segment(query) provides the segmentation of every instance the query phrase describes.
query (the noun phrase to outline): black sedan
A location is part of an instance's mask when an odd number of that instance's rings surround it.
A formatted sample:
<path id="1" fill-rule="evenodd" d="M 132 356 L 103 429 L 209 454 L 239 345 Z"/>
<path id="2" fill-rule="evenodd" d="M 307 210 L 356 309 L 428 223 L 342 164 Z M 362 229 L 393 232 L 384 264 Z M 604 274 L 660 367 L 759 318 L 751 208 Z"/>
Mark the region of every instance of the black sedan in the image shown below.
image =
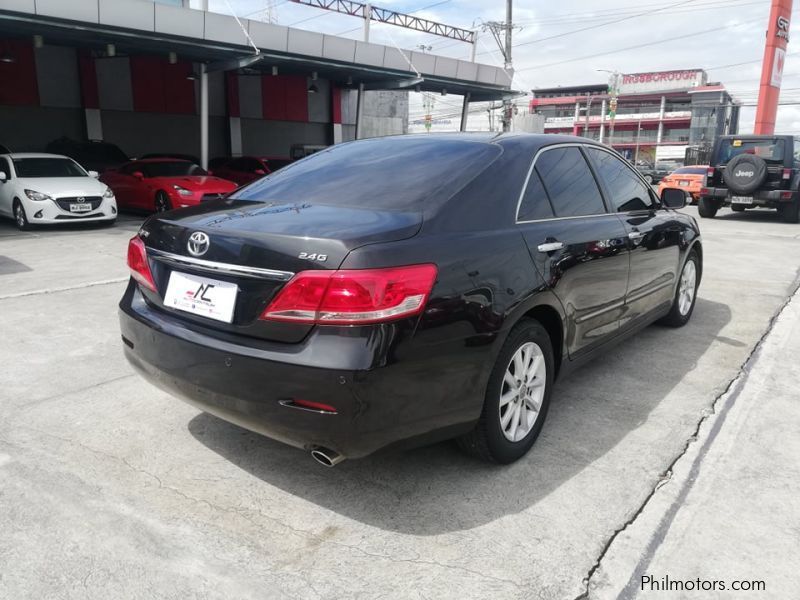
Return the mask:
<path id="1" fill-rule="evenodd" d="M 670 326 L 683 326 L 691 317 L 702 270 L 702 243 L 695 220 L 672 209 L 683 206 L 684 194 L 668 191 L 660 200 L 631 165 L 612 150 L 582 138 L 547 135 L 454 134 L 390 137 L 333 146 L 234 192 L 231 197 L 150 217 L 130 243 L 127 258 L 133 276 L 119 306 L 125 355 L 146 378 L 211 414 L 307 451 L 328 466 L 382 449 L 457 437 L 465 450 L 493 462 L 510 463 L 527 453 L 542 429 L 556 377 L 658 319 Z"/>

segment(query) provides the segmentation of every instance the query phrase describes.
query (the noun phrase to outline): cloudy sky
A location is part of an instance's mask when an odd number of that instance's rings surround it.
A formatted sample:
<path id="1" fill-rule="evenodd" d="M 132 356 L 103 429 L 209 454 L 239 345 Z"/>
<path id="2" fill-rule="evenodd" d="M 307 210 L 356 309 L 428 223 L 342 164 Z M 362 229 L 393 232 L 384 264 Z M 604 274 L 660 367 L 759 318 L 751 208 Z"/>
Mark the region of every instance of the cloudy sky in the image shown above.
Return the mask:
<path id="1" fill-rule="evenodd" d="M 607 82 L 607 75 L 597 69 L 633 72 L 695 68 L 707 69 L 710 81 L 722 81 L 742 104 L 755 104 L 771 0 L 606 0 L 568 0 L 557 2 L 542 0 L 514 0 L 514 21 L 519 27 L 514 33 L 513 61 L 516 73 L 513 84 L 516 89 Z M 362 27 L 360 19 L 297 4 L 288 0 L 210 0 L 210 10 L 265 20 L 269 10 L 274 23 L 361 39 Z M 465 28 L 479 27 L 482 22 L 505 19 L 505 0 L 374 0 L 373 4 Z M 370 41 L 412 49 L 420 45 L 431 46 L 430 52 L 465 59 L 470 57 L 470 45 L 461 42 L 373 22 Z M 800 134 L 800 52 L 790 43 L 783 86 L 777 131 Z M 482 32 L 477 50 L 479 62 L 502 65 L 502 57 L 491 34 Z M 436 98 L 434 113 L 443 115 L 458 109 L 459 98 L 448 96 Z M 751 130 L 754 118 L 754 108 L 748 107 L 742 111 L 741 131 Z M 417 98 L 412 104 L 412 117 L 422 111 Z M 791 32 L 795 33 L 799 7 L 794 10 Z"/>

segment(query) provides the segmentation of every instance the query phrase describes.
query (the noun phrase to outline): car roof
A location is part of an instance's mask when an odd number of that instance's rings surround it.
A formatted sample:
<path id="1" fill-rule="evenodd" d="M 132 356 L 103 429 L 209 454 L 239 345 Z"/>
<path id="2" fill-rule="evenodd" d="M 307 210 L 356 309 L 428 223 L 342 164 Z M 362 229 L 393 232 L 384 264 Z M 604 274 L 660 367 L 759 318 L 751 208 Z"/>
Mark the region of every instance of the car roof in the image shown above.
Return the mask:
<path id="1" fill-rule="evenodd" d="M 21 152 L 13 152 L 2 156 L 7 156 L 13 159 L 18 158 L 57 158 L 73 160 L 63 155 L 48 153 Z"/>
<path id="2" fill-rule="evenodd" d="M 154 157 L 152 158 L 145 158 L 141 159 L 131 160 L 130 163 L 144 164 L 159 163 L 186 163 L 195 164 L 190 160 L 171 157 L 166 157 L 160 158 Z"/>

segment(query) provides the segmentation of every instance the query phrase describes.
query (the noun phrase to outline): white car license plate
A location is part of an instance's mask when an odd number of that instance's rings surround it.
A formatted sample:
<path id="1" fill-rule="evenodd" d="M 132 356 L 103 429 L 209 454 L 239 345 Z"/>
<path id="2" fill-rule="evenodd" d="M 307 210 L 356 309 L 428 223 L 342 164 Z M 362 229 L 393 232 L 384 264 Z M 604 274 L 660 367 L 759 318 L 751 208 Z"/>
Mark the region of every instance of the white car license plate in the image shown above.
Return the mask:
<path id="1" fill-rule="evenodd" d="M 689 184 L 689 182 L 687 181 L 680 181 L 679 184 L 681 186 L 688 186 Z"/>
<path id="2" fill-rule="evenodd" d="M 78 213 L 91 212 L 92 208 L 90 203 L 70 203 L 69 208 L 70 212 Z"/>
<path id="3" fill-rule="evenodd" d="M 748 205 L 753 204 L 753 197 L 741 196 L 731 196 L 731 204 L 746 204 Z"/>
<path id="4" fill-rule="evenodd" d="M 232 323 L 238 289 L 237 284 L 172 271 L 164 299 L 165 306 L 224 322 Z"/>

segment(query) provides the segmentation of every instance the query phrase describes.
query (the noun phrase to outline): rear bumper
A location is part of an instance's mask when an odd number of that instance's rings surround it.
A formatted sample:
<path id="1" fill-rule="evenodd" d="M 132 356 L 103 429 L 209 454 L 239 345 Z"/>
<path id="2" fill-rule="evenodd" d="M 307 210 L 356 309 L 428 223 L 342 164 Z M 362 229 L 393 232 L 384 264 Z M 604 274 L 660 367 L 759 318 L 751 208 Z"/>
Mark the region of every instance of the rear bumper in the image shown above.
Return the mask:
<path id="1" fill-rule="evenodd" d="M 791 198 L 785 198 L 781 195 L 791 190 L 760 190 L 752 194 L 753 200 L 753 206 L 760 206 L 773 207 L 780 203 L 793 201 L 797 196 L 797 192 L 792 192 Z M 721 206 L 726 206 L 731 204 L 731 196 L 734 195 L 728 188 L 707 187 L 702 195 L 704 197 L 710 197 L 720 201 Z"/>
<path id="2" fill-rule="evenodd" d="M 349 458 L 362 457 L 390 445 L 413 445 L 447 438 L 470 430 L 480 410 L 480 402 L 473 407 L 464 396 L 448 397 L 446 377 L 436 370 L 421 372 L 417 366 L 391 362 L 375 368 L 363 368 L 377 358 L 368 354 L 381 347 L 388 350 L 375 333 L 368 337 L 333 336 L 341 346 L 335 350 L 312 335 L 301 344 L 259 343 L 245 346 L 205 335 L 148 306 L 134 284 L 130 284 L 120 304 L 120 322 L 125 354 L 130 363 L 150 382 L 204 411 L 237 425 L 306 451 L 319 447 L 329 448 Z M 297 398 L 327 404 L 336 408 L 336 414 L 294 408 L 283 403 Z M 447 397 L 438 398 L 429 396 L 437 393 Z"/>

